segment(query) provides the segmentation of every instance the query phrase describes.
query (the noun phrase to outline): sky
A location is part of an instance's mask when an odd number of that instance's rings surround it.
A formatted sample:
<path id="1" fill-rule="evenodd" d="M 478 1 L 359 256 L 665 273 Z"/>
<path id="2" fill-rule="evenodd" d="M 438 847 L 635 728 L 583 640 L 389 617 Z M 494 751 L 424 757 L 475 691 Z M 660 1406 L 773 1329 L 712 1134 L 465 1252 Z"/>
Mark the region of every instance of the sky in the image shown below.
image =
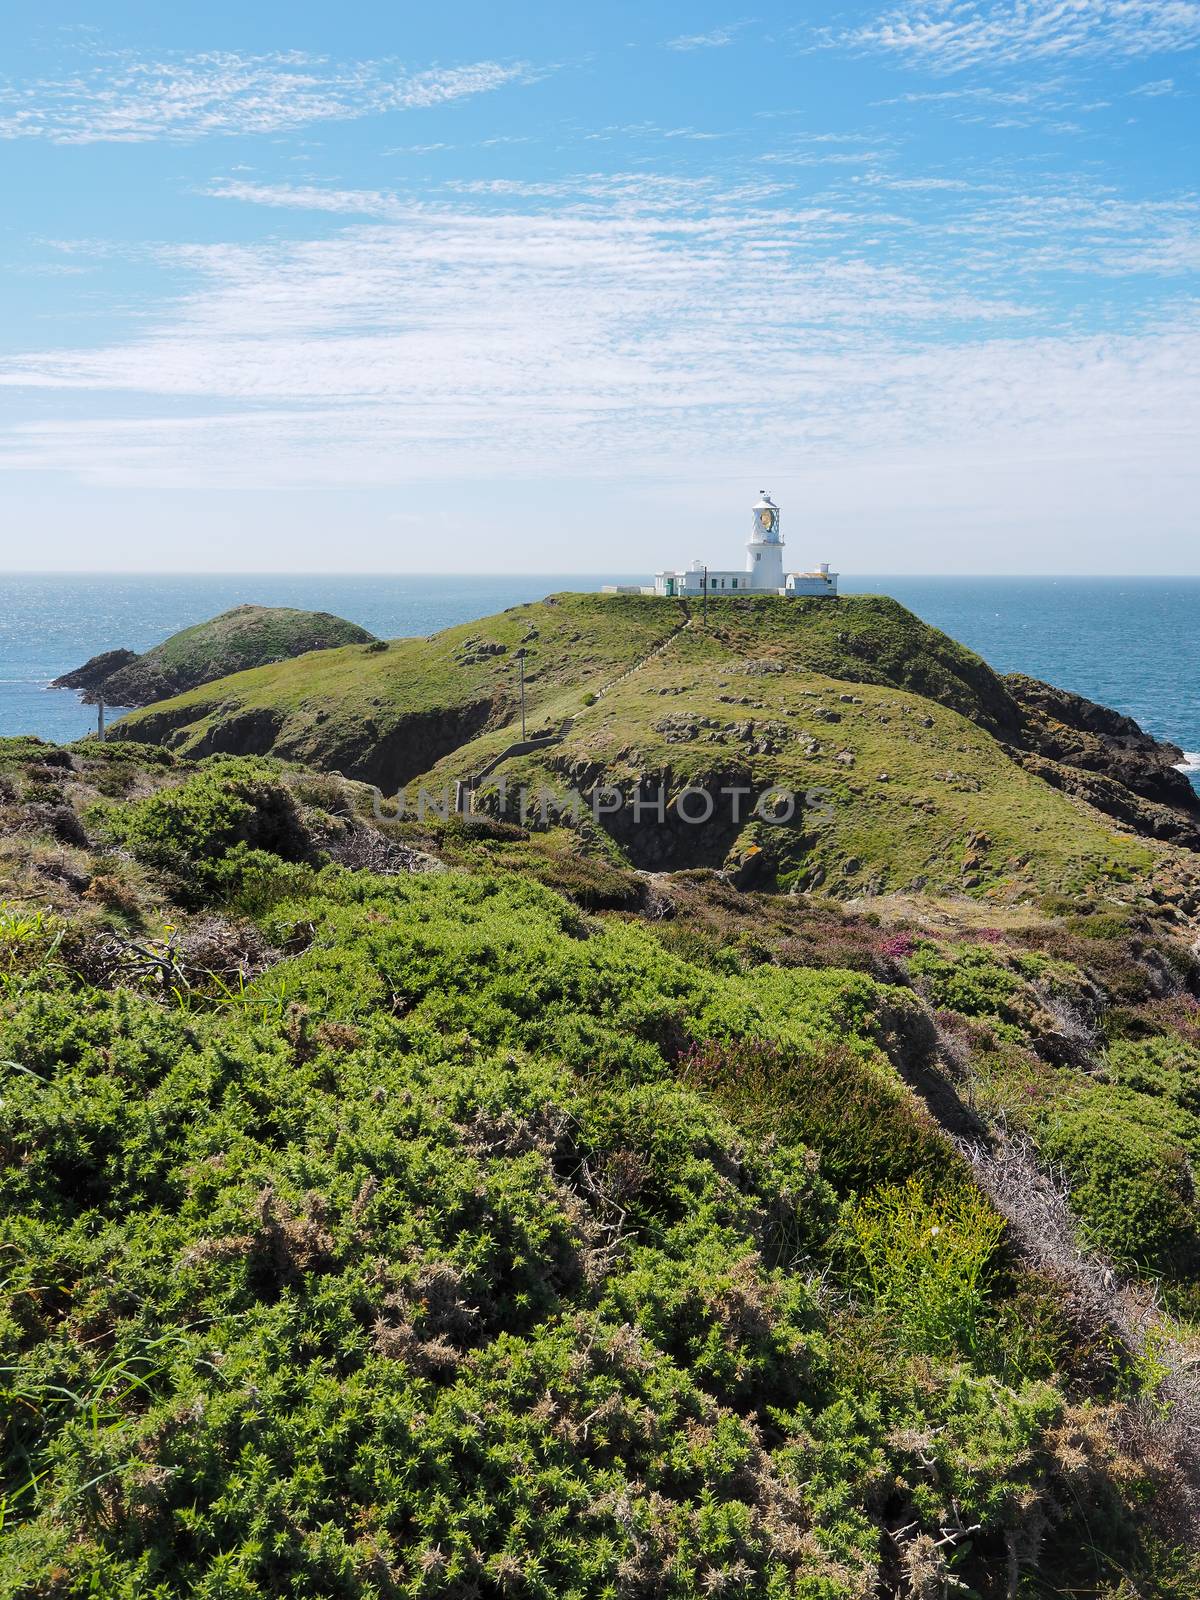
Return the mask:
<path id="1" fill-rule="evenodd" d="M 760 488 L 780 502 L 789 564 L 881 573 L 1200 573 L 1200 0 L 872 0 L 844 5 L 517 4 L 135 3 L 71 6 L 8 0 L 0 75 L 0 570 L 645 572 L 695 559 L 737 564 Z"/>

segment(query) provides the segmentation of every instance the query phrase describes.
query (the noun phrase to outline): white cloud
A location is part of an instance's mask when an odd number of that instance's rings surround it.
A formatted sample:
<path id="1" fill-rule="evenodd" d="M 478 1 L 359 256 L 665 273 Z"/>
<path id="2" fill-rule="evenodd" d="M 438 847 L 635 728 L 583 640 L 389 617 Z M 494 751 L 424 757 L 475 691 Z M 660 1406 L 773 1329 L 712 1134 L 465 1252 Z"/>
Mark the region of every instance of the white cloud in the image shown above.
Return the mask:
<path id="1" fill-rule="evenodd" d="M 907 178 L 873 175 L 871 180 L 891 189 L 916 192 L 929 191 L 969 191 L 979 187 L 965 180 L 933 176 Z"/>
<path id="2" fill-rule="evenodd" d="M 1129 91 L 1130 95 L 1144 96 L 1152 98 L 1173 95 L 1177 92 L 1173 78 L 1169 77 L 1144 83 Z"/>
<path id="3" fill-rule="evenodd" d="M 344 218 L 333 233 L 261 243 L 161 247 L 156 259 L 191 285 L 147 327 L 105 346 L 38 350 L 0 364 L 0 392 L 16 404 L 0 449 L 0 466 L 66 470 L 103 483 L 389 484 L 437 475 L 535 479 L 700 471 L 765 457 L 798 463 L 918 448 L 1070 450 L 1094 457 L 1186 460 L 1200 416 L 1200 328 L 1185 302 L 1155 324 L 1119 334 L 1049 330 L 1011 290 L 1036 272 L 1177 271 L 1196 249 L 1196 215 L 1183 202 L 1157 209 L 1092 195 L 938 194 L 936 215 L 921 221 L 833 207 L 786 208 L 756 190 L 724 190 L 712 180 L 596 173 L 545 185 L 487 181 L 434 204 L 384 192 L 228 182 L 218 190 L 225 199 Z M 895 258 L 869 253 L 870 230 L 905 241 Z M 54 421 L 29 395 L 54 395 Z"/>
<path id="4" fill-rule="evenodd" d="M 982 65 L 1092 58 L 1131 59 L 1194 48 L 1200 41 L 1200 4 L 1195 0 L 907 0 L 860 27 L 839 32 L 825 30 L 824 41 L 894 55 L 908 64 L 953 72 Z"/>
<path id="5" fill-rule="evenodd" d="M 1000 267 L 1004 272 L 1033 280 L 1043 274 L 1068 272 L 1084 277 L 1117 279 L 1146 275 L 1168 280 L 1200 271 L 1200 201 L 1194 198 L 1132 201 L 1080 184 L 1028 194 L 1004 194 L 945 222 L 949 236 L 972 241 L 969 260 Z"/>
<path id="6" fill-rule="evenodd" d="M 689 35 L 682 35 L 667 41 L 667 48 L 679 51 L 687 51 L 706 48 L 720 48 L 731 44 L 739 31 L 747 25 L 745 21 L 714 28 L 707 32 Z"/>
<path id="7" fill-rule="evenodd" d="M 818 154 L 810 151 L 790 150 L 775 152 L 765 152 L 756 158 L 760 163 L 776 165 L 799 167 L 824 166 L 850 166 L 876 163 L 885 158 L 884 153 L 877 150 Z"/>
<path id="8" fill-rule="evenodd" d="M 349 120 L 389 111 L 433 106 L 535 78 L 539 73 L 527 63 L 481 62 L 411 71 L 392 61 L 332 62 L 295 53 L 248 56 L 231 53 L 214 53 L 147 62 L 124 54 L 108 58 L 71 77 L 0 86 L 0 139 L 39 138 L 62 144 L 107 142 L 188 141 L 207 136 L 280 132 L 320 121 Z"/>

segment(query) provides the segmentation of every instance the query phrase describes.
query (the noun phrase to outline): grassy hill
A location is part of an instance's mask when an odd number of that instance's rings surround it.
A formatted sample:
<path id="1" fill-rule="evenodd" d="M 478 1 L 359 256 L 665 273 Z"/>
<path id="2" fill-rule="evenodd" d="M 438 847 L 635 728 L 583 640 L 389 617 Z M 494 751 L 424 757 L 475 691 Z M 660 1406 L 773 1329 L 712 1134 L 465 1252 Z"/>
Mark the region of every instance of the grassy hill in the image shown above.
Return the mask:
<path id="1" fill-rule="evenodd" d="M 367 644 L 374 637 L 366 630 L 331 614 L 290 608 L 241 605 L 209 620 L 181 631 L 138 657 L 127 651 L 108 652 L 56 681 L 54 687 L 81 688 L 91 701 L 101 694 L 113 706 L 143 706 L 251 667 L 348 644 Z"/>
<path id="2" fill-rule="evenodd" d="M 317 661 L 281 662 L 185 697 L 123 722 L 125 736 L 169 743 L 180 751 L 222 751 L 239 738 L 257 746 L 237 753 L 280 754 L 304 759 L 376 782 L 388 776 L 389 739 L 401 745 L 407 717 L 449 716 L 470 707 L 490 725 L 509 720 L 518 703 L 517 649 L 525 652 L 527 705 L 531 714 L 575 707 L 647 658 L 674 633 L 699 621 L 688 603 L 640 597 L 563 593 L 421 639 L 394 640 L 386 653 L 341 651 Z M 848 597 L 832 608 L 819 601 L 760 598 L 742 601 L 726 599 L 710 603 L 711 635 L 732 658 L 757 652 L 770 655 L 795 672 L 815 671 L 849 681 L 885 684 L 939 697 L 997 731 L 1018 725 L 1021 713 L 1001 682 L 979 658 L 885 597 Z M 372 726 L 365 736 L 353 725 L 364 721 Z"/>
<path id="3" fill-rule="evenodd" d="M 733 1593 L 831 1600 L 948 1594 L 1191 1598 L 1200 1585 L 1193 1444 L 1200 1220 L 1189 1164 L 1199 1155 L 1200 969 L 1170 908 L 1085 894 L 1011 909 L 919 896 L 852 909 L 819 897 L 745 894 L 706 871 L 643 879 L 582 836 L 475 819 L 374 824 L 361 787 L 273 761 L 181 756 L 128 742 L 60 750 L 31 740 L 0 742 L 0 1301 L 5 1348 L 0 1596 L 392 1596 L 693 1597 Z"/>
<path id="4" fill-rule="evenodd" d="M 385 651 L 372 647 L 343 649 L 245 672 L 123 720 L 123 737 L 165 743 L 184 753 L 276 754 L 375 783 L 390 794 L 486 728 L 508 723 L 520 701 L 516 651 L 526 651 L 527 704 L 531 715 L 569 689 L 580 699 L 588 684 L 609 682 L 659 645 L 685 620 L 674 609 L 619 597 L 571 595 L 513 608 L 499 615 L 446 630 L 430 638 L 393 641 Z"/>
<path id="5" fill-rule="evenodd" d="M 720 866 L 770 879 L 783 888 L 817 886 L 848 896 L 902 889 L 959 890 L 1002 898 L 1102 882 L 1114 888 L 1153 869 L 1154 853 L 1135 834 L 1175 837 L 1160 815 L 1185 832 L 1196 824 L 1160 805 L 1153 828 L 1138 825 L 1148 804 L 1092 772 L 1083 799 L 1061 775 L 1078 771 L 1017 749 L 1032 728 L 1039 748 L 1049 737 L 982 660 L 886 597 L 854 596 L 836 602 L 762 597 L 712 600 L 706 622 L 693 605 L 650 598 L 562 594 L 423 639 L 281 663 L 221 681 L 124 720 L 125 736 L 164 743 L 184 754 L 273 754 L 376 783 L 387 795 L 406 784 L 451 785 L 480 771 L 518 737 L 516 651 L 525 650 L 528 725 L 548 729 L 573 718 L 567 738 L 542 754 L 507 762 L 477 796 L 477 806 L 519 821 L 518 787 L 591 795 L 601 786 L 617 786 L 627 805 L 603 824 L 622 860 L 645 869 Z M 720 791 L 741 784 L 758 794 L 774 785 L 811 798 L 783 828 L 737 818 Z M 684 826 L 673 806 L 687 785 L 710 791 L 719 812 L 710 827 Z M 673 803 L 662 823 L 629 817 L 631 799 L 662 788 Z"/>

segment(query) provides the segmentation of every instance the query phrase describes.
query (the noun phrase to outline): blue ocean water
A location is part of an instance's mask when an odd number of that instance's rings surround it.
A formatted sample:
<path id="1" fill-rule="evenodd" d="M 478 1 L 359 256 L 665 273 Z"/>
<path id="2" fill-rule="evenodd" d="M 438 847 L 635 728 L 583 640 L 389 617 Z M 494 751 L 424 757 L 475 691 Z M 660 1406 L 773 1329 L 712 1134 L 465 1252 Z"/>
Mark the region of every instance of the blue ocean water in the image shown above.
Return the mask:
<path id="1" fill-rule="evenodd" d="M 48 681 L 100 651 L 120 646 L 142 651 L 177 630 L 245 601 L 326 610 L 354 620 L 384 638 L 427 633 L 562 589 L 592 589 L 604 582 L 639 582 L 629 575 L 336 576 L 318 575 L 21 575 L 0 576 L 0 735 L 30 732 L 64 742 L 92 729 L 96 713 L 70 692 L 48 690 Z M 999 671 L 1021 670 L 1131 714 L 1149 731 L 1200 753 L 1200 578 L 986 578 L 861 575 L 842 578 L 843 591 L 889 593 L 926 620 L 975 649 Z"/>

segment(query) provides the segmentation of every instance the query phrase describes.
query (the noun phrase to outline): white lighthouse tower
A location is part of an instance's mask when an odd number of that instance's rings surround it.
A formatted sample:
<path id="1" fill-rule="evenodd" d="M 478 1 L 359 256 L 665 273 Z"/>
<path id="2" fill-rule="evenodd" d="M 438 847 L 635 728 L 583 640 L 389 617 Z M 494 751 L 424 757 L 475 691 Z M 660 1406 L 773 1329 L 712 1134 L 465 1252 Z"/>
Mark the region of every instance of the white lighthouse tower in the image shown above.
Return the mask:
<path id="1" fill-rule="evenodd" d="M 784 586 L 783 553 L 783 541 L 780 530 L 780 517 L 779 508 L 766 491 L 762 490 L 758 501 L 753 508 L 753 530 L 747 545 L 746 569 L 751 589 L 779 592 Z"/>
<path id="2" fill-rule="evenodd" d="M 755 592 L 790 597 L 806 596 L 836 598 L 838 590 L 838 574 L 830 571 L 828 562 L 804 571 L 785 572 L 779 507 L 764 489 L 752 509 L 753 529 L 747 544 L 745 566 L 740 570 L 715 568 L 696 559 L 687 570 L 666 570 L 656 573 L 653 588 L 641 591 L 669 598 L 697 598 L 710 595 L 739 596 Z"/>

